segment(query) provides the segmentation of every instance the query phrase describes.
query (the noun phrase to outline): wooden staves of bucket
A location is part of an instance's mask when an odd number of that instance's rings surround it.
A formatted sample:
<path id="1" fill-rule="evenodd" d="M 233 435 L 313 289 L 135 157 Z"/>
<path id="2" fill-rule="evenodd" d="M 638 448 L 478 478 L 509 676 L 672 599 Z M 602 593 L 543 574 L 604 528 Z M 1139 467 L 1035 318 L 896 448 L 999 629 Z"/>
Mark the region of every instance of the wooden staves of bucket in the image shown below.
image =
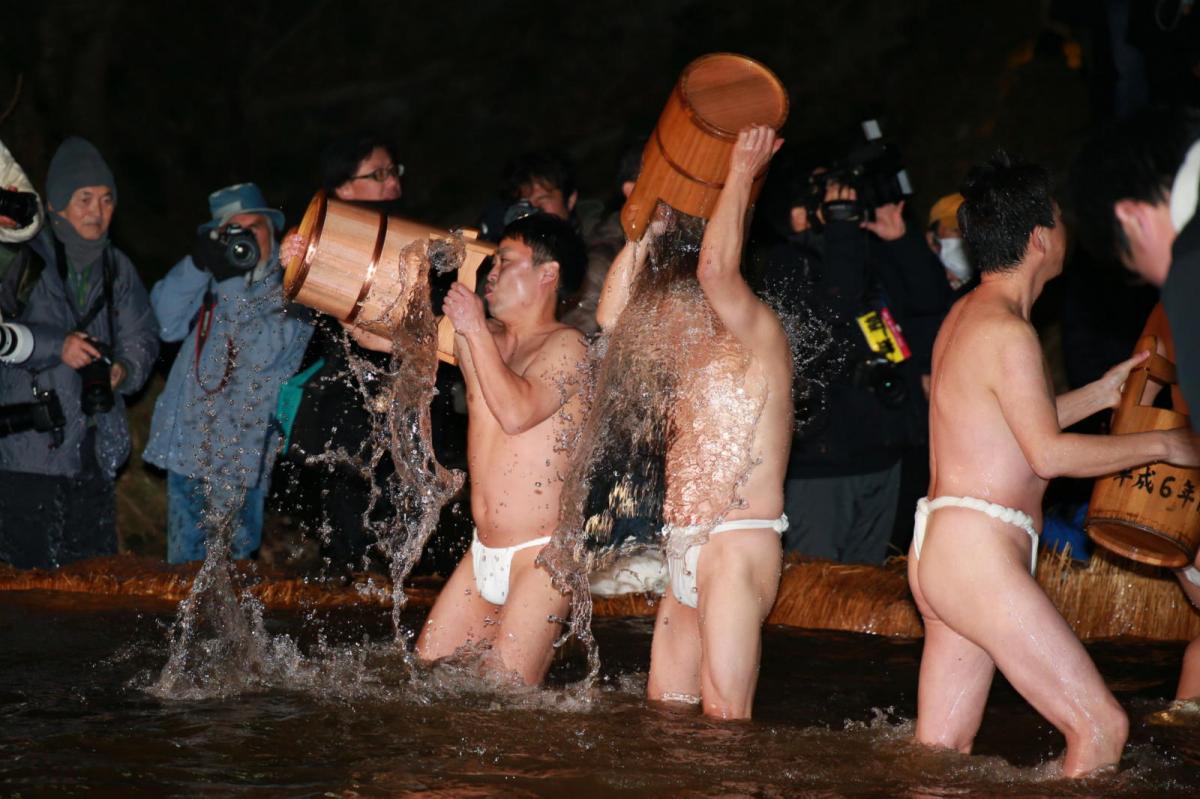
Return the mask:
<path id="1" fill-rule="evenodd" d="M 388 337 L 405 318 L 413 292 L 423 276 L 421 271 L 429 268 L 426 249 L 430 243 L 451 241 L 454 233 L 389 215 L 375 209 L 330 198 L 320 191 L 309 204 L 298 231 L 306 243 L 302 254 L 286 265 L 283 287 L 289 299 Z M 476 231 L 464 230 L 461 234 L 465 250 L 456 279 L 473 290 L 479 265 L 496 251 L 495 245 L 476 240 Z M 443 318 L 438 323 L 438 358 L 454 365 L 454 331 L 449 319 Z"/>
<path id="2" fill-rule="evenodd" d="M 690 215 L 709 218 L 727 174 L 730 153 L 740 130 L 751 125 L 767 125 L 778 131 L 786 120 L 789 106 L 787 93 L 777 76 L 765 66 L 749 57 L 730 53 L 712 53 L 696 59 L 684 69 L 645 148 L 639 178 L 622 211 L 621 220 L 628 239 L 636 241 L 642 236 L 659 201 Z M 754 182 L 752 199 L 759 194 L 766 170 Z"/>
<path id="3" fill-rule="evenodd" d="M 1085 527 L 1092 539 L 1113 552 L 1142 563 L 1170 568 L 1181 568 L 1191 563 L 1200 547 L 1200 469 L 1177 467 L 1163 462 L 1155 462 L 1098 478 L 1094 487 Z M 1135 352 L 1149 350 L 1152 354 L 1148 360 L 1133 370 L 1126 382 L 1120 403 L 1113 416 L 1112 433 L 1121 434 L 1187 427 L 1189 421 L 1187 414 L 1141 404 L 1146 385 L 1150 380 L 1167 387 L 1176 383 L 1174 364 L 1156 352 L 1157 342 L 1155 336 L 1142 336 Z"/>

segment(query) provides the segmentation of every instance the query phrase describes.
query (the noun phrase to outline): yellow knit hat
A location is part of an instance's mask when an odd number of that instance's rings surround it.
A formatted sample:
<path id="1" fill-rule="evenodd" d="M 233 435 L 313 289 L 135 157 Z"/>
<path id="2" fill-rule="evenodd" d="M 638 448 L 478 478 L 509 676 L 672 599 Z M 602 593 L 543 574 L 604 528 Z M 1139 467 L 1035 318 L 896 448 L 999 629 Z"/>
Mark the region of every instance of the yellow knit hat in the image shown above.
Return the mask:
<path id="1" fill-rule="evenodd" d="M 963 196 L 959 193 L 954 193 L 940 198 L 932 207 L 929 213 L 928 225 L 932 227 L 936 222 L 954 229 L 958 229 L 957 212 L 964 200 Z"/>

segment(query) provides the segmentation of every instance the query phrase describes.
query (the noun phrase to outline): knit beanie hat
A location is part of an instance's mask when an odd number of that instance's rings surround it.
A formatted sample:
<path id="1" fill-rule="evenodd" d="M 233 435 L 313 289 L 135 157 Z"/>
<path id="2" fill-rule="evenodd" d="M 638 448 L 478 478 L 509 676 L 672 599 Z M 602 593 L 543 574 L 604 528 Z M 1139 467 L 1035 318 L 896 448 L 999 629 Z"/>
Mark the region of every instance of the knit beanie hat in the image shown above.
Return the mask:
<path id="1" fill-rule="evenodd" d="M 60 213 L 64 211 L 75 191 L 82 187 L 93 186 L 107 186 L 112 192 L 115 204 L 117 197 L 114 177 L 109 167 L 94 145 L 82 138 L 73 136 L 66 139 L 60 146 L 50 162 L 46 184 L 46 199 L 55 212 Z"/>

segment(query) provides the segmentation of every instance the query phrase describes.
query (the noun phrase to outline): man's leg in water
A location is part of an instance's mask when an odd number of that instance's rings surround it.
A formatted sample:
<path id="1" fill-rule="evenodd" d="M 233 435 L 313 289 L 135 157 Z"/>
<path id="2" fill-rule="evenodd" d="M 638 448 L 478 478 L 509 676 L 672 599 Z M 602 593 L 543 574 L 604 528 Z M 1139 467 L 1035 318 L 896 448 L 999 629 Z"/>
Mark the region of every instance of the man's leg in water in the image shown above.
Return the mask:
<path id="1" fill-rule="evenodd" d="M 918 741 L 927 745 L 949 748 L 969 755 L 981 723 L 995 668 L 994 663 L 986 651 L 964 638 L 944 623 L 928 605 L 921 590 L 915 548 L 910 548 L 908 564 L 909 584 L 924 623 L 924 640 L 919 673 L 917 714 L 915 736 Z"/>
<path id="2" fill-rule="evenodd" d="M 782 562 L 780 535 L 769 529 L 728 530 L 714 536 L 702 547 L 697 566 L 700 636 L 702 647 L 700 670 L 703 710 L 706 715 L 728 719 L 750 718 L 761 659 L 761 628 L 773 605 L 779 586 Z"/>
<path id="3" fill-rule="evenodd" d="M 1066 737 L 1067 749 L 1062 768 L 1066 776 L 1078 776 L 1118 762 L 1128 733 L 1128 720 L 1077 637 L 1029 573 L 1030 539 L 1024 532 L 972 510 L 948 508 L 931 514 L 914 585 L 926 607 L 945 625 L 986 652 L 1017 691 Z M 943 699 L 955 686 L 934 684 L 928 687 Z M 923 685 L 918 696 L 920 718 L 925 689 Z M 944 672 L 931 674 L 931 678 L 945 677 Z M 918 729 L 930 730 L 918 721 Z M 933 653 L 941 661 L 946 655 Z"/>
<path id="4" fill-rule="evenodd" d="M 423 626 L 416 644 L 416 653 L 421 660 L 427 662 L 449 656 L 467 643 L 477 645 L 491 641 L 495 635 L 499 618 L 499 608 L 479 595 L 475 585 L 472 555 L 469 549 L 438 596 Z"/>
<path id="5" fill-rule="evenodd" d="M 562 624 L 551 620 L 565 618 L 569 604 L 569 597 L 555 588 L 548 572 L 533 563 L 542 547 L 520 550 L 514 555 L 511 568 L 508 598 L 500 613 L 500 622 L 496 630 L 492 655 L 498 659 L 497 667 L 507 673 L 516 673 L 525 685 L 536 685 L 542 682 L 553 658 L 553 645 L 562 632 Z"/>
<path id="6" fill-rule="evenodd" d="M 1191 642 L 1185 651 L 1182 664 L 1181 673 L 1176 696 L 1176 700 L 1200 700 L 1200 637 Z"/>
<path id="7" fill-rule="evenodd" d="M 1176 699 L 1200 699 L 1200 638 L 1196 638 L 1187 648 L 1184 654 Z M 1200 608 L 1200 586 L 1190 581 L 1183 570 L 1176 572 L 1183 590 L 1195 607 Z M 1196 568 L 1200 568 L 1200 555 L 1198 555 L 1192 565 Z"/>
<path id="8" fill-rule="evenodd" d="M 659 603 L 652 643 L 647 695 L 651 701 L 687 701 L 701 696 L 701 681 L 700 674 L 701 652 L 699 616 L 698 610 L 679 603 L 669 586 Z"/>

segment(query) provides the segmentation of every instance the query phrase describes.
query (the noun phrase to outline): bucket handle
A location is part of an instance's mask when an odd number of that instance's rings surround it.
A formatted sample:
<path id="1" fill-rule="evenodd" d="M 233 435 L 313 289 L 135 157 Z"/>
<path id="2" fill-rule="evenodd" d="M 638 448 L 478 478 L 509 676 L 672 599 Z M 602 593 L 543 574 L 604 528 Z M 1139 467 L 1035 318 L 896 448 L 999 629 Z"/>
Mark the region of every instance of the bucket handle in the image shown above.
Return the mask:
<path id="1" fill-rule="evenodd" d="M 1172 362 L 1157 352 L 1158 338 L 1153 335 L 1145 335 L 1140 338 L 1134 351 L 1136 353 L 1148 350 L 1150 354 L 1149 358 L 1131 371 L 1123 390 L 1119 411 L 1123 412 L 1139 405 L 1147 383 L 1151 380 L 1163 386 L 1171 386 L 1177 384 L 1176 368 Z"/>

